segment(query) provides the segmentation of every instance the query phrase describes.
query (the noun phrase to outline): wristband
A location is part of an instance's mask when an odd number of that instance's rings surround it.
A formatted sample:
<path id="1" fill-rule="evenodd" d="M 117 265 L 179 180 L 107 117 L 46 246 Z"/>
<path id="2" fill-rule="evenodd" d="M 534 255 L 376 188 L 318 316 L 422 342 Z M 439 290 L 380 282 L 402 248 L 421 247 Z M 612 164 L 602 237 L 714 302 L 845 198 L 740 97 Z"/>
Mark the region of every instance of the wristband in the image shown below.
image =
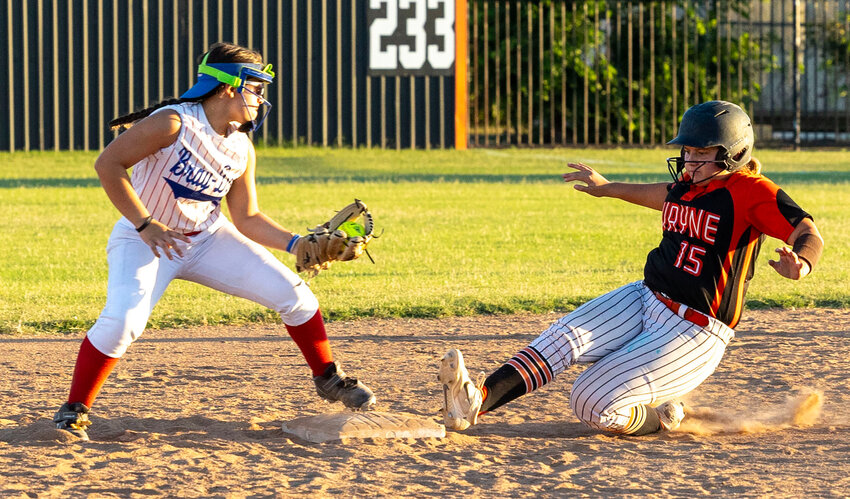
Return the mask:
<path id="1" fill-rule="evenodd" d="M 135 229 L 139 233 L 143 231 L 152 221 L 152 215 L 148 215 L 145 219 L 141 225 Z"/>
<path id="2" fill-rule="evenodd" d="M 804 259 L 809 265 L 811 271 L 821 256 L 823 245 L 822 241 L 816 234 L 806 233 L 800 235 L 795 241 L 793 247 L 793 251 L 797 254 L 799 258 Z"/>
<path id="3" fill-rule="evenodd" d="M 288 244 L 286 248 L 287 253 L 292 253 L 292 250 L 296 242 L 301 236 L 297 234 L 293 234 L 291 239 Z"/>

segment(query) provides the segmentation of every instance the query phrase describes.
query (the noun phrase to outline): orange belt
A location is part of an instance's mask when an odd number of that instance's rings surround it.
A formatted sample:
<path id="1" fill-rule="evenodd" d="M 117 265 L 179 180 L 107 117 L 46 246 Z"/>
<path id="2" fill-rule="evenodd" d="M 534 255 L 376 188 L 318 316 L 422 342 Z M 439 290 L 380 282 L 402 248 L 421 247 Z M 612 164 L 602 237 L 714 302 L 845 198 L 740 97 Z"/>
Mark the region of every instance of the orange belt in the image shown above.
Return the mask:
<path id="1" fill-rule="evenodd" d="M 655 296 L 663 303 L 674 313 L 683 318 L 699 326 L 704 328 L 709 325 L 709 320 L 708 316 L 685 305 L 674 301 L 658 292 L 654 292 Z"/>

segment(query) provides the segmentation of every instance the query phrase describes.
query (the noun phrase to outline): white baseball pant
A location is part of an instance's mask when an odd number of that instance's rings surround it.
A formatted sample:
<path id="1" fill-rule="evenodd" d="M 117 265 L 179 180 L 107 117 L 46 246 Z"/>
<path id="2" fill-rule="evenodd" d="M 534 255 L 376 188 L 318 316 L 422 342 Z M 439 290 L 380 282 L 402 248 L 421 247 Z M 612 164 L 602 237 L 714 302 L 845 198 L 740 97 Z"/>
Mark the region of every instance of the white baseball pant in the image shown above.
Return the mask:
<path id="1" fill-rule="evenodd" d="M 584 304 L 549 327 L 531 345 L 545 357 L 555 376 L 574 363 L 594 363 L 578 376 L 571 390 L 570 405 L 579 419 L 593 428 L 617 431 L 627 427 L 634 407 L 638 405 L 656 406 L 666 401 L 680 397 L 693 390 L 714 372 L 735 332 L 719 320 L 709 317 L 708 326 L 704 328 L 677 315 L 658 299 L 641 280 L 619 288 Z"/>
<path id="2" fill-rule="evenodd" d="M 191 243 L 178 242 L 183 252 L 183 257 L 174 256 L 172 261 L 165 257 L 157 258 L 128 221 L 122 218 L 115 226 L 107 245 L 107 256 L 109 271 L 106 306 L 87 335 L 92 345 L 107 356 L 121 357 L 132 342 L 142 334 L 152 310 L 172 280 L 181 279 L 198 283 L 226 293 L 253 301 L 279 313 L 284 323 L 291 326 L 301 325 L 313 317 L 318 309 L 318 302 L 307 284 L 266 249 L 238 232 L 232 223 L 221 217 L 218 223 L 197 235 L 191 237 Z"/>

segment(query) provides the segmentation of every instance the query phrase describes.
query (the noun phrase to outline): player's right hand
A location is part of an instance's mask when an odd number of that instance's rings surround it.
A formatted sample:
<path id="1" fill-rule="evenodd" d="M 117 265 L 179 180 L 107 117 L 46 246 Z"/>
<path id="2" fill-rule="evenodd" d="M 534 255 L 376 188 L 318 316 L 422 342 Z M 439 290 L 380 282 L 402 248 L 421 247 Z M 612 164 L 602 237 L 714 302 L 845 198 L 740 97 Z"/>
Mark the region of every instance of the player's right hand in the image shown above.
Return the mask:
<path id="1" fill-rule="evenodd" d="M 179 257 L 183 257 L 183 253 L 176 240 L 179 240 L 187 243 L 191 242 L 190 238 L 179 232 L 170 229 L 169 227 L 154 219 L 150 224 L 139 233 L 141 238 L 151 249 L 154 255 L 159 259 L 161 250 L 169 260 L 173 260 L 172 252 Z"/>
<path id="2" fill-rule="evenodd" d="M 589 194 L 596 197 L 603 196 L 602 187 L 610 182 L 607 179 L 592 168 L 586 165 L 579 163 L 568 163 L 568 166 L 576 170 L 575 172 L 564 173 L 562 176 L 565 182 L 572 182 L 574 181 L 581 182 L 586 185 L 578 184 L 573 185 L 575 189 Z"/>
<path id="3" fill-rule="evenodd" d="M 773 268 L 782 276 L 794 280 L 798 280 L 806 276 L 812 270 L 807 262 L 799 257 L 794 251 L 786 247 L 780 247 L 775 250 L 779 255 L 779 260 L 769 260 L 768 263 Z"/>

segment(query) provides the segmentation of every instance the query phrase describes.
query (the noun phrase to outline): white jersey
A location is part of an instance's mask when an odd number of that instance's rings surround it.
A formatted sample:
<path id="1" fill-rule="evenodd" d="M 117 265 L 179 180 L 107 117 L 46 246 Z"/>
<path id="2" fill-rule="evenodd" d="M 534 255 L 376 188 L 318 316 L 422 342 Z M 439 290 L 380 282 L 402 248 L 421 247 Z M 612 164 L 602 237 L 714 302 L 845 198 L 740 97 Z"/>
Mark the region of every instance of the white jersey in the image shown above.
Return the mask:
<path id="1" fill-rule="evenodd" d="M 201 103 L 189 102 L 159 108 L 156 113 L 166 109 L 175 111 L 179 114 L 182 124 L 178 137 L 174 143 L 145 158 L 134 166 L 131 179 L 132 186 L 154 218 L 174 230 L 185 233 L 199 231 L 209 228 L 221 217 L 221 200 L 228 192 L 233 182 L 245 172 L 249 155 L 253 145 L 247 135 L 236 130 L 236 124 L 231 125 L 226 137 L 217 133 L 208 121 Z"/>

